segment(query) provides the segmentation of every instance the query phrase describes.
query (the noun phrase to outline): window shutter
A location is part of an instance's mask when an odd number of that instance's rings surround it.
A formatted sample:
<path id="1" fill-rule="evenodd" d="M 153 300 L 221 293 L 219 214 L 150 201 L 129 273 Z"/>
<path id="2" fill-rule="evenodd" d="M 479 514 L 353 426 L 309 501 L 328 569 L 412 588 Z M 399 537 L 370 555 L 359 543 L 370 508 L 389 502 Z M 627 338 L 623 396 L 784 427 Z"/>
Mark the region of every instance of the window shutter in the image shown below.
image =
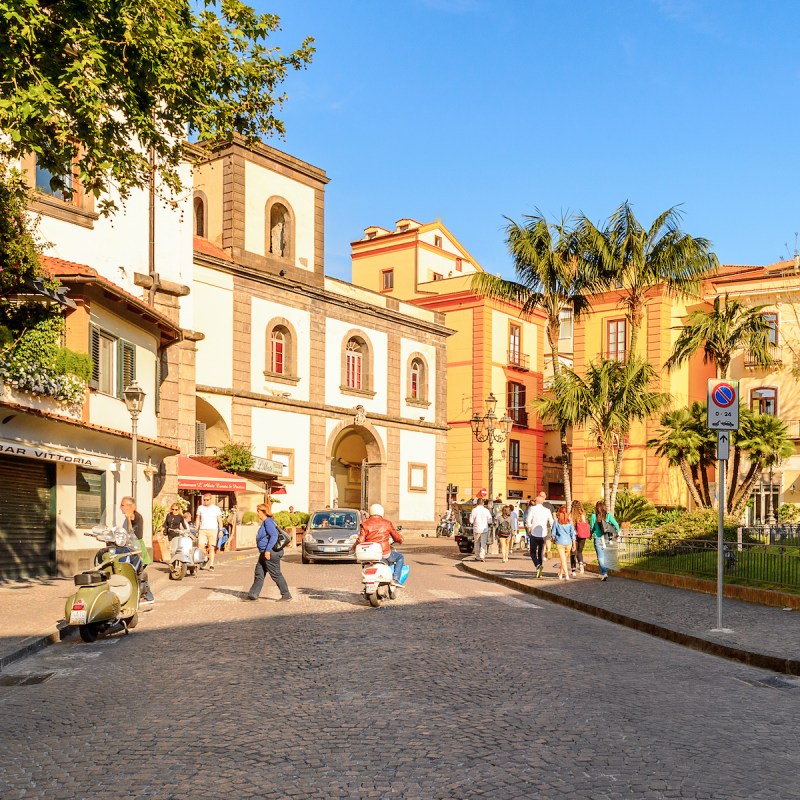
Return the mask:
<path id="1" fill-rule="evenodd" d="M 154 398 L 155 404 L 155 413 L 160 415 L 160 404 L 161 382 L 161 362 L 162 354 L 159 350 L 155 362 L 155 394 Z"/>
<path id="2" fill-rule="evenodd" d="M 195 422 L 195 455 L 205 455 L 206 447 L 206 424 L 202 422 Z"/>
<path id="3" fill-rule="evenodd" d="M 124 389 L 132 383 L 136 377 L 136 350 L 135 345 L 120 339 L 118 340 L 117 363 L 117 379 L 118 397 L 124 400 Z"/>
<path id="4" fill-rule="evenodd" d="M 89 353 L 92 360 L 92 374 L 89 383 L 89 387 L 96 390 L 99 388 L 100 370 L 100 338 L 98 328 L 94 325 L 90 323 L 89 348 Z"/>

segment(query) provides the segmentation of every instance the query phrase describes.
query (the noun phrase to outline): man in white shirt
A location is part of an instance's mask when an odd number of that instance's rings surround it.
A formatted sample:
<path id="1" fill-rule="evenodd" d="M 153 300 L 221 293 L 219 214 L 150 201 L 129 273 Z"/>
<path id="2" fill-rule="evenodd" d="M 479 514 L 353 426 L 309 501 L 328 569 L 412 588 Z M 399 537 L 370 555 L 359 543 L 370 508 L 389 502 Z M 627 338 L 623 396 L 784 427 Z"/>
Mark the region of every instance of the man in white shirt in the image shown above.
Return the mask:
<path id="1" fill-rule="evenodd" d="M 546 498 L 545 492 L 539 492 L 533 504 L 528 506 L 525 516 L 525 525 L 530 538 L 530 553 L 535 569 L 537 579 L 542 576 L 543 569 L 544 545 L 549 532 L 554 522 L 552 512 L 543 505 Z"/>
<path id="2" fill-rule="evenodd" d="M 479 498 L 476 506 L 471 513 L 469 520 L 473 530 L 474 542 L 474 552 L 475 560 L 483 562 L 486 556 L 489 530 L 492 523 L 492 516 L 488 509 L 484 506 L 484 500 Z"/>
<path id="3" fill-rule="evenodd" d="M 198 546 L 207 553 L 207 565 L 210 570 L 214 570 L 214 561 L 217 541 L 222 527 L 221 523 L 222 511 L 217 505 L 212 503 L 212 495 L 204 494 L 202 498 L 202 504 L 197 508 L 196 519 L 196 526 L 198 530 Z M 204 564 L 201 569 L 205 568 Z"/>

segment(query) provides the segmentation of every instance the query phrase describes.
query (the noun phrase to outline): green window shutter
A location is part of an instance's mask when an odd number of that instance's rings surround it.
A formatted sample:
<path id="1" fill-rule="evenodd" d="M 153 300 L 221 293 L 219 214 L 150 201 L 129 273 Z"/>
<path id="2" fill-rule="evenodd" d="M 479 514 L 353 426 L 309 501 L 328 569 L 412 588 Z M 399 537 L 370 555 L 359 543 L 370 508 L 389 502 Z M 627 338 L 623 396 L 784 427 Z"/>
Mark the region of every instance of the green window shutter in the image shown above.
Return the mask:
<path id="1" fill-rule="evenodd" d="M 89 384 L 90 388 L 96 390 L 99 388 L 100 370 L 100 338 L 98 328 L 94 325 L 90 323 L 89 330 L 89 353 L 92 360 L 92 375 Z"/>
<path id="2" fill-rule="evenodd" d="M 122 339 L 118 340 L 117 359 L 117 394 L 120 399 L 124 399 L 124 389 L 132 383 L 136 378 L 136 349 L 134 345 Z"/>

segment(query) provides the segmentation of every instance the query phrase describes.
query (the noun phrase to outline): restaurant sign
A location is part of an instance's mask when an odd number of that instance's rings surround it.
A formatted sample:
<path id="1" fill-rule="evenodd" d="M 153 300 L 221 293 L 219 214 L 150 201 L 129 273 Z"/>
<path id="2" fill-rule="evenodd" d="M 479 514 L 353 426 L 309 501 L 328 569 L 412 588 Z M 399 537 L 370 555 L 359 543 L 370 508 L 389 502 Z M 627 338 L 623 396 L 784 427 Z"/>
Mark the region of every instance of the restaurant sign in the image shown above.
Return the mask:
<path id="1" fill-rule="evenodd" d="M 114 459 L 74 450 L 63 450 L 50 446 L 36 445 L 18 441 L 0 439 L 0 455 L 10 455 L 54 463 L 67 463 L 81 466 L 105 469 Z"/>

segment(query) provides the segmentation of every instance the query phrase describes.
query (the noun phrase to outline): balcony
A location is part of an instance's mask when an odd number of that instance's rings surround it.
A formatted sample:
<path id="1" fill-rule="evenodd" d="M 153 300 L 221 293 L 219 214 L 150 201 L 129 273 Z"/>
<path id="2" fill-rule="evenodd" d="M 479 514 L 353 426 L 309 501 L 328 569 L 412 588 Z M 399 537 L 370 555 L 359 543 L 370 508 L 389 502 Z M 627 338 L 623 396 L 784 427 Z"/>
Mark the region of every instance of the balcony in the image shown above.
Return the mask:
<path id="1" fill-rule="evenodd" d="M 527 480 L 528 476 L 528 463 L 513 462 L 509 462 L 508 467 L 508 477 L 518 480 Z"/>
<path id="2" fill-rule="evenodd" d="M 787 433 L 789 437 L 794 440 L 800 439 L 800 420 L 785 420 L 784 418 L 783 422 L 787 428 Z"/>
<path id="3" fill-rule="evenodd" d="M 507 365 L 509 368 L 524 372 L 531 370 L 529 364 L 530 362 L 529 356 L 516 350 L 508 350 Z"/>
<path id="4" fill-rule="evenodd" d="M 528 413 L 526 410 L 518 409 L 510 409 L 508 413 L 513 422 L 514 426 L 525 428 L 528 428 Z"/>
<path id="5" fill-rule="evenodd" d="M 750 351 L 745 351 L 744 360 L 744 367 L 750 369 L 769 369 L 769 367 L 763 367 L 759 365 L 757 360 Z M 778 345 L 772 345 L 770 348 L 770 354 L 776 367 L 782 365 L 782 348 Z"/>

